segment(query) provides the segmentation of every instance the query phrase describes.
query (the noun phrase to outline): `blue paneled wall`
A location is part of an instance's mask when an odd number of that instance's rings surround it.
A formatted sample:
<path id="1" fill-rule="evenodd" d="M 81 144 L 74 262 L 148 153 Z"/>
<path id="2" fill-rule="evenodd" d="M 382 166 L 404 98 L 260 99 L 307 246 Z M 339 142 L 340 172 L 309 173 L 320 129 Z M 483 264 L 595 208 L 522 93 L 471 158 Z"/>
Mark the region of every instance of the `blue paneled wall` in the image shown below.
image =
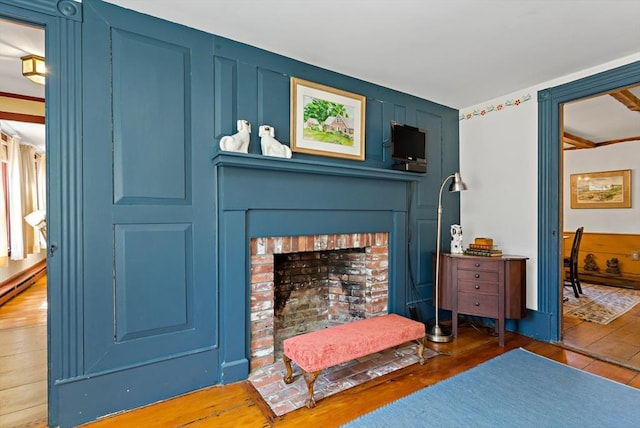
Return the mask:
<path id="1" fill-rule="evenodd" d="M 48 68 L 52 70 L 47 82 L 48 233 L 51 247 L 48 257 L 49 329 L 49 425 L 74 426 L 107 414 L 153 402 L 205 386 L 247 378 L 249 365 L 248 289 L 250 239 L 257 236 L 373 232 L 389 232 L 389 311 L 405 314 L 415 305 L 423 322 L 433 317 L 431 302 L 431 252 L 435 249 L 437 192 L 442 179 L 458 169 L 458 113 L 454 109 L 227 39 L 126 10 L 97 0 L 2 0 L 0 14 L 45 27 Z M 258 126 L 271 124 L 279 141 L 290 145 L 290 77 L 295 77 L 366 96 L 365 161 L 296 154 L 290 159 L 264 158 L 259 151 Z M 419 175 L 392 170 L 390 155 L 390 121 L 421 127 L 428 132 L 428 173 Z M 221 153 L 217 147 L 221 136 L 234 134 L 238 118 L 252 123 L 250 154 Z M 458 196 L 449 194 L 444 200 L 443 228 L 459 220 Z"/>

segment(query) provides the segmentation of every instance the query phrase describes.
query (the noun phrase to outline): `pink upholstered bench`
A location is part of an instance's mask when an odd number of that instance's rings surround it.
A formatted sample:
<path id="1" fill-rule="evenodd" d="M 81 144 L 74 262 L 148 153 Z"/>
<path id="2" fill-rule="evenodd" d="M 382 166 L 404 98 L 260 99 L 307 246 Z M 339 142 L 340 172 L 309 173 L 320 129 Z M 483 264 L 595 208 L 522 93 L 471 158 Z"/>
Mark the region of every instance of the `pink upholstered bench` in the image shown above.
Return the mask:
<path id="1" fill-rule="evenodd" d="M 313 387 L 316 379 L 323 369 L 415 340 L 419 342 L 418 356 L 420 364 L 424 363 L 424 346 L 425 328 L 424 324 L 396 314 L 388 314 L 334 326 L 288 338 L 283 341 L 284 353 L 284 360 L 286 371 L 284 382 L 288 384 L 293 382 L 291 363 L 292 359 L 302 369 L 304 378 L 307 384 L 309 397 L 306 402 L 308 408 L 315 408 L 315 403 Z"/>

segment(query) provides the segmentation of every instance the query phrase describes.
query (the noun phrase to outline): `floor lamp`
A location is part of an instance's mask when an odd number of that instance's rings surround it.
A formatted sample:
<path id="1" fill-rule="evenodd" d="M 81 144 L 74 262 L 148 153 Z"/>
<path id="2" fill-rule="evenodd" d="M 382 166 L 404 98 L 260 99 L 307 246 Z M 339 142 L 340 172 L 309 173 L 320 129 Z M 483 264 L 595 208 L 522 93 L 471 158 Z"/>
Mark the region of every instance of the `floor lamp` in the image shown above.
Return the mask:
<path id="1" fill-rule="evenodd" d="M 443 343 L 452 341 L 452 335 L 444 334 L 439 325 L 439 279 L 441 236 L 442 202 L 442 192 L 447 181 L 453 177 L 453 181 L 449 187 L 449 192 L 458 192 L 466 189 L 466 186 L 461 179 L 459 171 L 443 179 L 439 192 L 437 218 L 437 239 L 436 256 L 435 277 L 435 281 L 434 285 L 435 289 L 435 325 L 427 332 L 427 338 L 429 341 Z"/>

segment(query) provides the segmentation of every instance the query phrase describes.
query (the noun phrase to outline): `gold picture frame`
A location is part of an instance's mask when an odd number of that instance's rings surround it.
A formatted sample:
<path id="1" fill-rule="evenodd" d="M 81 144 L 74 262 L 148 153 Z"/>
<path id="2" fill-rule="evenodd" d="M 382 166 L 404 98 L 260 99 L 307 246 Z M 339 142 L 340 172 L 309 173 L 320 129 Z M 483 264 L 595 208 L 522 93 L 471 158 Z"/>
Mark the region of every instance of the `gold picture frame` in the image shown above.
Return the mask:
<path id="1" fill-rule="evenodd" d="M 291 76 L 291 148 L 293 152 L 363 161 L 365 157 L 365 117 L 366 97 L 297 78 Z"/>
<path id="2" fill-rule="evenodd" d="M 596 208 L 631 208 L 631 169 L 619 170 L 574 174 L 570 174 L 571 196 L 571 209 Z"/>

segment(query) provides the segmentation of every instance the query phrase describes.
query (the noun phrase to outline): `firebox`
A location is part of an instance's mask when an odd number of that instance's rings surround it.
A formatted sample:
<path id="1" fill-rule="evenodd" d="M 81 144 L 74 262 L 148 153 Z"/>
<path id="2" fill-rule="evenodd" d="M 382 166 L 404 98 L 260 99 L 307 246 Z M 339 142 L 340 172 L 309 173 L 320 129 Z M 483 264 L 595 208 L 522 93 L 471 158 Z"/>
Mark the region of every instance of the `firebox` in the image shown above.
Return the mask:
<path id="1" fill-rule="evenodd" d="M 251 370 L 270 364 L 281 357 L 283 339 L 329 326 L 387 313 L 388 291 L 388 233 L 359 233 L 355 234 L 323 235 L 257 238 L 251 239 Z"/>

